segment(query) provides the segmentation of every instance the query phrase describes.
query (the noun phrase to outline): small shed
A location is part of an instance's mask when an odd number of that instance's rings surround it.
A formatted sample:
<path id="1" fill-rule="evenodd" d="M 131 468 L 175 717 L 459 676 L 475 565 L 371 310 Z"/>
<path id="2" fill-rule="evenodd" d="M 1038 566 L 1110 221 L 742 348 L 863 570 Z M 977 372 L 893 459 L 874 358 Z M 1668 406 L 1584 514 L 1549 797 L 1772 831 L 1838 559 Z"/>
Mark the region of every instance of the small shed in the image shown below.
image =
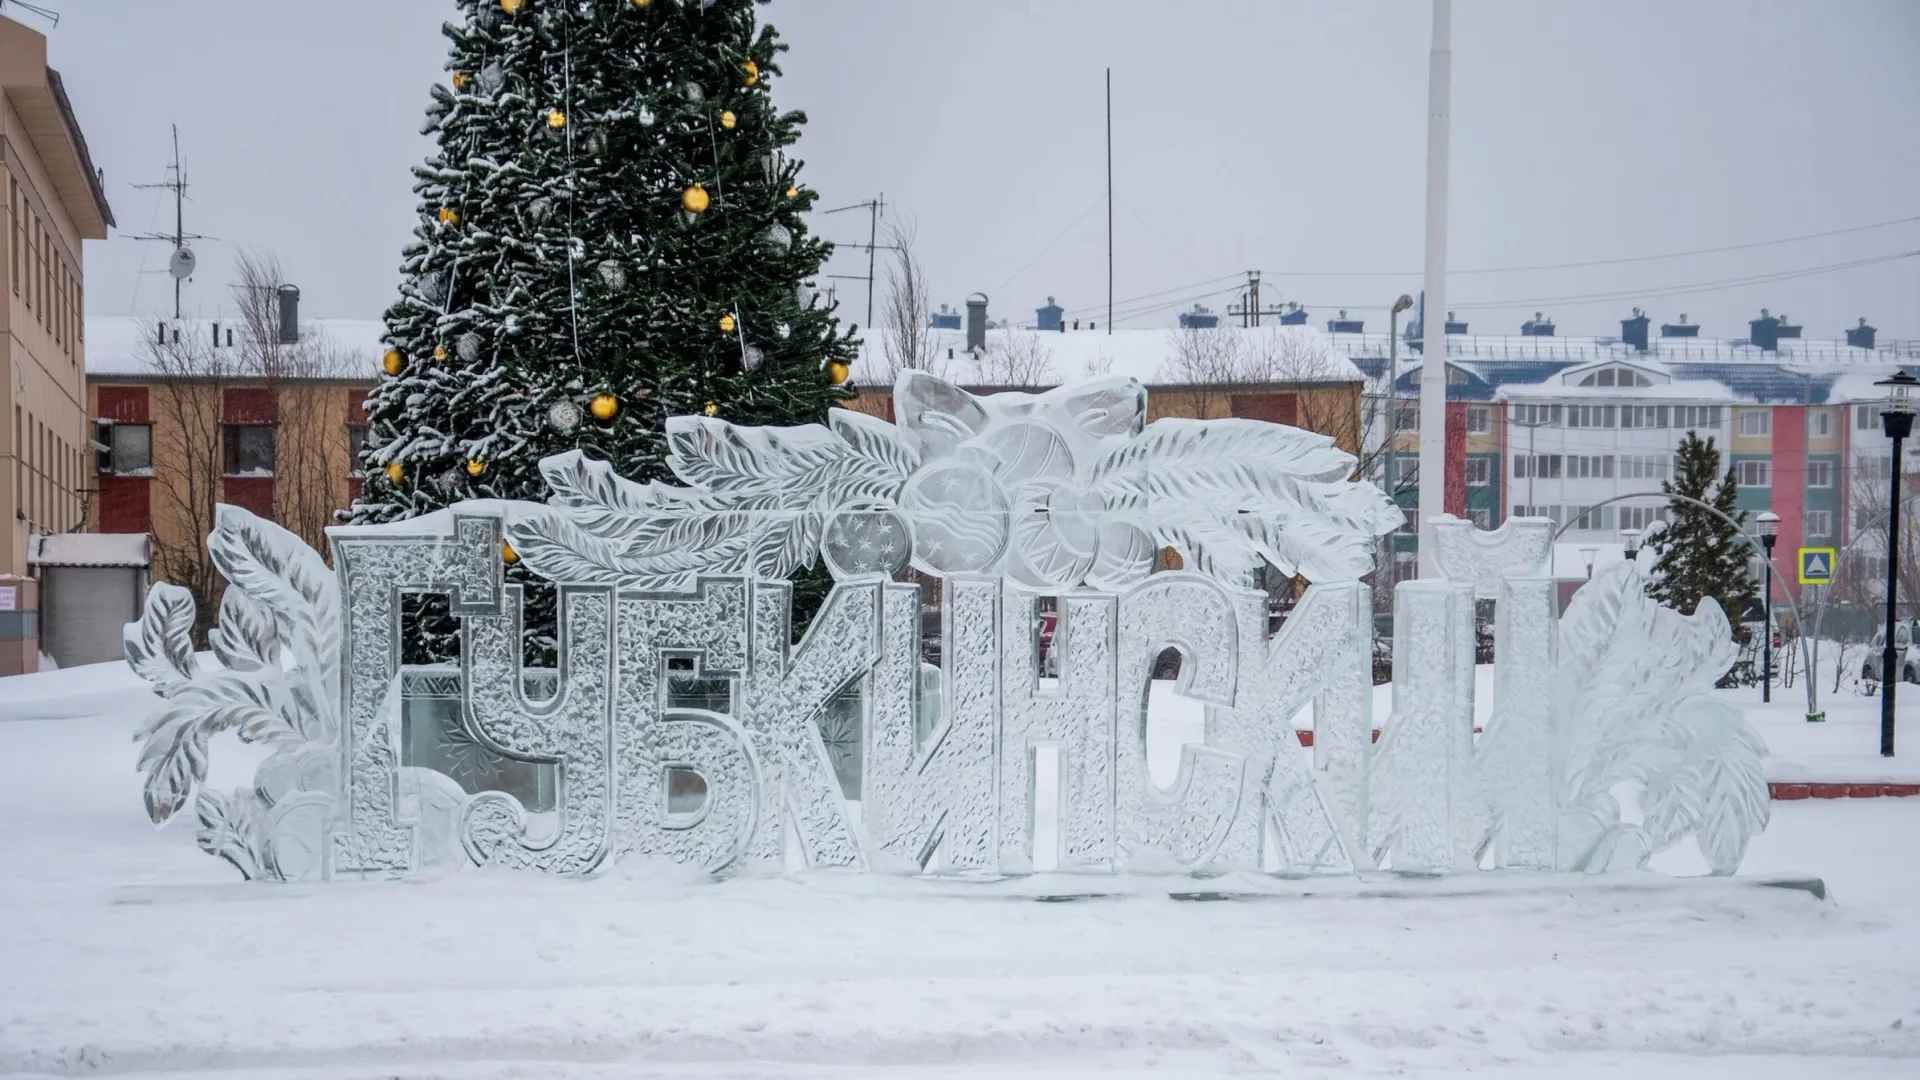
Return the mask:
<path id="1" fill-rule="evenodd" d="M 122 659 L 124 624 L 139 619 L 149 582 L 152 545 L 148 534 L 62 533 L 30 536 L 27 562 L 40 584 L 40 648 L 62 668 Z"/>

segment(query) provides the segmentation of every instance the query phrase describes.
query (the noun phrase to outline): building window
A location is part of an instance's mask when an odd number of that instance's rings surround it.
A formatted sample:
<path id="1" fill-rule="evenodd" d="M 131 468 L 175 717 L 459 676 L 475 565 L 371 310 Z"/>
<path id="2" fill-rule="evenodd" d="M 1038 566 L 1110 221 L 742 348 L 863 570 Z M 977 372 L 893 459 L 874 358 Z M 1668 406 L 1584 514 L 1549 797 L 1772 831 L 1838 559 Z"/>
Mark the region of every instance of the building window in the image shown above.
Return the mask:
<path id="1" fill-rule="evenodd" d="M 1470 434 L 1484 434 L 1490 430 L 1490 409 L 1485 406 L 1469 406 L 1466 410 L 1466 431 Z"/>
<path id="2" fill-rule="evenodd" d="M 1491 483 L 1491 459 L 1484 457 L 1469 457 L 1466 462 L 1465 474 L 1467 484 L 1471 486 L 1484 486 Z"/>
<path id="3" fill-rule="evenodd" d="M 144 424 L 100 424 L 97 430 L 98 441 L 109 449 L 100 454 L 99 472 L 123 475 L 151 473 L 151 426 Z"/>
<path id="4" fill-rule="evenodd" d="M 1674 411 L 1674 426 L 1683 429 L 1718 428 L 1722 423 L 1721 406 L 1675 406 Z"/>
<path id="5" fill-rule="evenodd" d="M 1830 409 L 1820 408 L 1816 408 L 1808 410 L 1808 437 L 1826 437 L 1832 435 L 1832 415 Z"/>
<path id="6" fill-rule="evenodd" d="M 1864 431 L 1870 430 L 1877 431 L 1881 429 L 1881 406 L 1868 404 L 1855 406 L 1856 429 Z"/>
<path id="7" fill-rule="evenodd" d="M 274 429 L 267 425 L 230 425 L 226 428 L 224 441 L 225 473 L 230 476 L 273 476 L 275 462 Z"/>
<path id="8" fill-rule="evenodd" d="M 1740 486 L 1760 488 L 1769 487 L 1771 478 L 1770 462 L 1765 460 L 1744 460 L 1737 463 L 1737 481 Z"/>
<path id="9" fill-rule="evenodd" d="M 1665 522 L 1668 518 L 1668 508 L 1664 506 L 1621 506 L 1619 514 L 1620 528 L 1625 529 L 1636 529 L 1644 532 L 1656 521 Z"/>
<path id="10" fill-rule="evenodd" d="M 1738 431 L 1741 436 L 1768 436 L 1771 432 L 1771 414 L 1769 410 L 1741 410 L 1738 414 Z"/>
<path id="11" fill-rule="evenodd" d="M 1832 462 L 1824 460 L 1808 460 L 1806 467 L 1806 485 L 1810 488 L 1828 488 L 1833 486 L 1833 469 Z"/>
<path id="12" fill-rule="evenodd" d="M 1557 526 L 1560 522 L 1562 507 L 1555 505 L 1538 505 L 1532 506 L 1521 504 L 1515 504 L 1512 516 L 1520 517 L 1547 518 Z"/>
<path id="13" fill-rule="evenodd" d="M 1832 515 L 1830 511 L 1822 510 L 1807 511 L 1806 518 L 1806 533 L 1809 538 L 1826 538 L 1833 536 L 1832 525 Z"/>
<path id="14" fill-rule="evenodd" d="M 1407 432 L 1414 432 L 1419 430 L 1419 406 L 1415 405 L 1401 405 L 1396 408 L 1396 427 L 1398 431 Z"/>
<path id="15" fill-rule="evenodd" d="M 1574 405 L 1567 406 L 1566 425 L 1570 428 L 1612 428 L 1617 426 L 1617 406 Z"/>
<path id="16" fill-rule="evenodd" d="M 366 445 L 368 430 L 365 425 L 348 425 L 349 456 L 349 475 L 354 476 L 364 476 L 364 466 L 362 460 Z"/>
<path id="17" fill-rule="evenodd" d="M 1646 376 L 1629 369 L 1608 367 L 1589 374 L 1582 379 L 1580 385 L 1584 386 L 1613 387 L 1644 387 L 1651 386 L 1651 380 Z"/>
<path id="18" fill-rule="evenodd" d="M 1544 405 L 1524 404 L 1513 406 L 1513 415 L 1514 423 L 1525 427 L 1558 426 L 1562 420 L 1562 407 L 1558 405 Z"/>
<path id="19" fill-rule="evenodd" d="M 1567 513 L 1569 520 L 1573 522 L 1572 528 L 1582 531 L 1612 531 L 1614 527 L 1614 507 L 1610 506 L 1595 507 L 1569 507 Z"/>

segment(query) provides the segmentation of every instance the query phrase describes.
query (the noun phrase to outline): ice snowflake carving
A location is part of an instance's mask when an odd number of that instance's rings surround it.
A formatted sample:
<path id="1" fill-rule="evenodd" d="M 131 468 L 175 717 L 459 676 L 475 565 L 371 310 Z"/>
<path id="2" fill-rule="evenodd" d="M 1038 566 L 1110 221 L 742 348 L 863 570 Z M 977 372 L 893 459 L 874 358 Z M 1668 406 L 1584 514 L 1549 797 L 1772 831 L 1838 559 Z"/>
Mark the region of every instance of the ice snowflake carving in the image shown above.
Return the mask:
<path id="1" fill-rule="evenodd" d="M 1558 863 L 1563 870 L 1586 871 L 1644 867 L 1650 857 L 1692 833 L 1713 872 L 1730 875 L 1739 865 L 1749 840 L 1765 828 L 1771 811 L 1763 764 L 1767 748 L 1735 707 L 1710 695 L 1715 682 L 1736 659 L 1728 620 L 1710 598 L 1689 617 L 1662 606 L 1646 595 L 1644 575 L 1635 561 L 1607 567 L 1577 593 L 1560 623 L 1554 703 L 1560 726 L 1554 754 L 1561 783 Z M 1639 789 L 1641 821 L 1626 822 L 1612 790 L 1622 783 Z"/>
<path id="2" fill-rule="evenodd" d="M 826 539 L 829 563 L 840 575 L 885 570 L 909 533 L 912 565 L 931 575 L 999 575 L 1017 587 L 1046 592 L 1082 585 L 1118 590 L 1146 579 L 1162 546 L 1178 550 L 1190 568 L 1235 585 L 1263 558 L 1284 572 L 1319 580 L 1350 580 L 1371 570 L 1373 538 L 1400 526 L 1402 513 L 1374 487 L 1351 480 L 1355 460 L 1324 435 L 1254 420 L 1146 420 L 1146 390 L 1134 379 L 1103 379 L 1036 394 L 975 395 L 921 371 L 901 374 L 893 399 L 898 426 L 861 413 L 834 409 L 827 426 L 744 428 L 710 417 L 680 417 L 668 421 L 669 467 L 687 486 L 633 483 L 575 452 L 543 461 L 555 512 L 517 523 L 512 542 L 531 567 L 554 579 L 681 589 L 699 575 L 740 575 L 780 581 L 811 562 Z"/>
<path id="3" fill-rule="evenodd" d="M 150 589 L 141 621 L 128 625 L 123 639 L 129 663 L 168 705 L 137 732 L 148 816 L 159 825 L 182 809 L 206 776 L 208 740 L 230 730 L 243 741 L 271 745 L 276 751 L 257 771 L 254 785 L 225 796 L 203 788 L 196 801 L 200 847 L 233 863 L 246 877 L 299 878 L 316 869 L 338 771 L 340 656 L 340 608 L 337 582 L 320 556 L 288 531 L 240 508 L 222 505 L 209 544 L 211 556 L 227 583 L 217 624 L 208 637 L 217 665 L 197 665 L 191 637 L 197 609 L 189 591 L 161 583 Z"/>

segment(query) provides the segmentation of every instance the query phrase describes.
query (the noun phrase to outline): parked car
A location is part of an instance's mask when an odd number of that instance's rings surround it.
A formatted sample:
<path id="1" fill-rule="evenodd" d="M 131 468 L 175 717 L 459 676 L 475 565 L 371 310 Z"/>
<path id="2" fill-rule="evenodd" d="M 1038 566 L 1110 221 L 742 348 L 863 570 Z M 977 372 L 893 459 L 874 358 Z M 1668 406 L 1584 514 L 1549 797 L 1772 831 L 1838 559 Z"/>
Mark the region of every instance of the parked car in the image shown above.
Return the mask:
<path id="1" fill-rule="evenodd" d="M 1896 623 L 1895 634 L 1896 664 L 1903 682 L 1920 684 L 1920 618 Z M 1862 663 L 1861 677 L 1864 682 L 1877 684 L 1882 677 L 1885 643 L 1885 632 L 1884 628 L 1874 634 Z"/>

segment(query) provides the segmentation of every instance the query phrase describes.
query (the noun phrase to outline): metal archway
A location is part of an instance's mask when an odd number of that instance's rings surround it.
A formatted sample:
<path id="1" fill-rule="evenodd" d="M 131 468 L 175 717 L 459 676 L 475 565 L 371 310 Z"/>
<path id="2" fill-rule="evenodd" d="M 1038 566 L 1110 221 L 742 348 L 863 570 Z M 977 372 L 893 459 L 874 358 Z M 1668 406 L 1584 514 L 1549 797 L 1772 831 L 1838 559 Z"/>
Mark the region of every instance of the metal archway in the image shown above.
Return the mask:
<path id="1" fill-rule="evenodd" d="M 1658 499 L 1666 501 L 1679 501 L 1706 511 L 1726 524 L 1766 562 L 1772 563 L 1765 549 L 1754 537 L 1748 535 L 1736 521 L 1715 507 L 1695 498 L 1678 494 L 1643 492 L 1611 497 L 1586 508 L 1589 514 L 1600 507 L 1635 499 Z M 1806 633 L 1796 633 L 1803 661 L 1807 666 L 1807 716 L 1819 716 L 1817 692 L 1818 680 Z M 1793 614 L 1796 628 L 1806 626 L 1791 592 L 1783 587 L 1781 591 Z M 1550 542 L 1549 559 L 1552 559 L 1551 546 L 1584 515 L 1578 515 L 1557 529 Z M 1763 634 L 1771 636 L 1772 626 L 1763 627 Z M 1766 575 L 1769 581 L 1778 574 Z"/>

